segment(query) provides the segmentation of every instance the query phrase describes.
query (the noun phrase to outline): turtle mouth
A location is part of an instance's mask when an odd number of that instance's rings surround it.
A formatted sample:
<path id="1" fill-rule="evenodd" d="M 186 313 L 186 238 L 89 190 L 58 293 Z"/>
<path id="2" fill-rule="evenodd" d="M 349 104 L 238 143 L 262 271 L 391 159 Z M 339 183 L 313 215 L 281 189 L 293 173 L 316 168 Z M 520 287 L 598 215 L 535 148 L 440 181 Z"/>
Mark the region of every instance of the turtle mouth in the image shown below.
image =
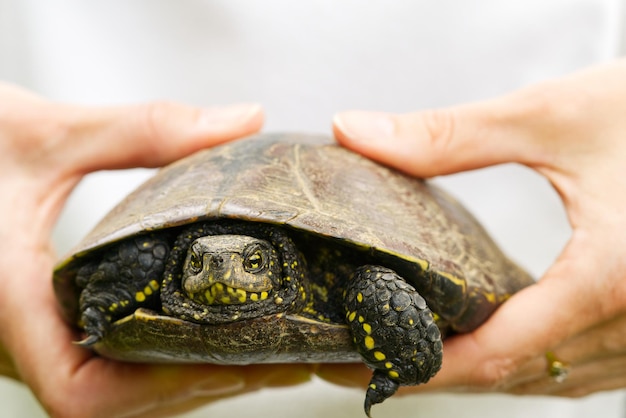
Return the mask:
<path id="1" fill-rule="evenodd" d="M 270 297 L 272 290 L 270 289 L 266 291 L 254 292 L 247 291 L 241 288 L 234 287 L 218 282 L 206 288 L 203 292 L 191 293 L 188 296 L 199 303 L 206 305 L 232 305 L 250 303 L 266 300 Z"/>

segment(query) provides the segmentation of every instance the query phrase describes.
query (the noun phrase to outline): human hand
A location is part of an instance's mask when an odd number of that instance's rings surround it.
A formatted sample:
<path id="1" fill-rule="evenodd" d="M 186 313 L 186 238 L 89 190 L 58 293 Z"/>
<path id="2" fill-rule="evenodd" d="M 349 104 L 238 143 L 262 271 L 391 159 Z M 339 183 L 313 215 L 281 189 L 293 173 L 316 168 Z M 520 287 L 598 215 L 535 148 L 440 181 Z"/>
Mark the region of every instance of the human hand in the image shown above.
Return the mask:
<path id="1" fill-rule="evenodd" d="M 453 336 L 444 342 L 443 369 L 426 386 L 402 388 L 401 393 L 424 391 L 493 391 L 523 394 L 541 394 L 577 396 L 626 386 L 626 160 L 626 60 L 595 68 L 557 80 L 539 84 L 500 98 L 446 109 L 397 115 L 369 112 L 347 112 L 337 115 L 334 126 L 336 138 L 345 146 L 415 176 L 429 177 L 510 162 L 527 165 L 549 180 L 561 197 L 572 229 L 571 237 L 559 257 L 537 284 L 525 289 L 511 298 L 482 326 L 469 334 Z M 359 365 L 325 365 L 318 372 L 323 378 L 340 384 L 366 387 L 370 374 Z M 566 379 L 560 383 L 548 374 L 549 353 L 564 363 L 560 371 L 571 370 Z"/>
<path id="2" fill-rule="evenodd" d="M 217 399 L 252 391 L 265 386 L 280 386 L 309 380 L 308 366 L 254 366 L 246 367 L 141 365 L 116 362 L 95 356 L 90 351 L 73 344 L 79 337 L 61 318 L 52 289 L 51 274 L 56 258 L 51 243 L 51 231 L 68 195 L 84 175 L 94 170 L 160 166 L 189 154 L 196 150 L 252 133 L 260 129 L 263 119 L 261 107 L 253 105 L 241 105 L 223 108 L 198 109 L 170 103 L 102 108 L 89 108 L 52 103 L 11 85 L 0 83 L 0 281 L 0 373 L 21 380 L 29 386 L 48 413 L 54 417 L 91 416 L 162 416 L 186 410 Z"/>

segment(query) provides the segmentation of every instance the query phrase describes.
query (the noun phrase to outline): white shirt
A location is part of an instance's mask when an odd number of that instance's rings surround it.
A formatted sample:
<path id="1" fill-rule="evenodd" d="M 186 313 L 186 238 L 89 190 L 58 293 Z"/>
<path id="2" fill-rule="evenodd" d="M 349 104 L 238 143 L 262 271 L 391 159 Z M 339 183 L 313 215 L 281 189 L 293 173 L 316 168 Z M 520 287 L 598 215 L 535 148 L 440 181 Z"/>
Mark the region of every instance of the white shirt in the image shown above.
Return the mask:
<path id="1" fill-rule="evenodd" d="M 266 131 L 330 132 L 330 119 L 335 112 L 352 108 L 402 112 L 484 99 L 615 57 L 620 51 L 623 9 L 619 0 L 527 0 L 513 3 L 496 0 L 439 1 L 321 0 L 310 2 L 283 0 L 188 0 L 184 2 L 161 0 L 106 0 L 85 2 L 78 0 L 0 0 L 0 79 L 16 82 L 56 100 L 99 105 L 169 99 L 203 106 L 244 101 L 261 102 L 267 113 Z M 557 196 L 542 178 L 517 166 L 502 166 L 436 180 L 467 204 L 509 254 L 538 277 L 551 264 L 568 237 L 569 229 Z M 586 417 L 593 414 L 608 417 L 622 417 L 622 395 L 618 393 L 596 395 L 579 401 L 525 397 L 490 396 L 427 395 L 391 399 L 374 409 L 375 416 L 419 417 Z M 229 416 L 232 409 L 240 416 L 292 416 L 295 410 L 301 417 L 328 416 L 361 417 L 364 392 L 345 389 L 318 381 L 296 388 L 269 390 L 215 404 L 187 416 Z M 151 172 L 145 169 L 93 174 L 81 183 L 67 205 L 54 235 L 61 254 L 70 249 L 114 203 Z M 9 385 L 0 390 L 1 404 L 13 406 L 16 416 L 32 416 L 33 401 L 17 404 L 15 392 L 27 392 Z"/>

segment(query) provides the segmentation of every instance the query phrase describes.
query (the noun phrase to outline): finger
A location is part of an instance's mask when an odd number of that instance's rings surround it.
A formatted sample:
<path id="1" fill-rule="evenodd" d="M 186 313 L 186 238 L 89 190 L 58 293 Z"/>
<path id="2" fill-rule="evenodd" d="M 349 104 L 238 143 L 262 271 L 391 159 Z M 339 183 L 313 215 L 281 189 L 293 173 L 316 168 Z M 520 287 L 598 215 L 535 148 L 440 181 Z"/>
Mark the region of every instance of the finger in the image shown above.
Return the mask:
<path id="1" fill-rule="evenodd" d="M 569 373 L 563 381 L 557 381 L 545 372 L 537 375 L 534 379 L 512 385 L 504 391 L 515 394 L 536 394 L 577 397 L 586 395 L 599 390 L 607 390 L 622 387 L 626 380 L 625 376 L 626 370 L 626 356 L 610 356 L 592 362 L 575 365 L 571 365 Z"/>
<path id="2" fill-rule="evenodd" d="M 0 82 L 0 123 L 5 141 L 0 142 L 0 151 L 31 166 L 31 170 L 40 170 L 49 178 L 51 168 L 64 167 L 79 171 L 140 166 L 159 166 L 201 148 L 253 133 L 260 129 L 263 122 L 263 112 L 261 106 L 254 104 L 240 104 L 226 107 L 198 108 L 170 102 L 158 102 L 136 105 L 101 107 L 89 107 L 54 103 L 16 86 Z M 9 144 L 8 148 L 1 145 Z"/>
<path id="3" fill-rule="evenodd" d="M 577 369 L 581 366 L 592 364 L 608 359 L 626 357 L 626 316 L 623 315 L 592 327 L 567 340 L 551 350 L 559 361 L 563 362 L 573 369 Z M 527 363 L 516 373 L 515 380 L 511 382 L 511 386 L 517 386 L 546 376 L 547 362 L 545 356 L 541 356 L 536 359 Z"/>
<path id="4" fill-rule="evenodd" d="M 251 134 L 259 130 L 263 122 L 263 112 L 261 106 L 254 104 L 242 104 L 219 108 L 196 108 L 174 103 L 159 102 L 142 105 L 104 108 L 86 108 L 71 106 L 60 106 L 57 111 L 60 112 L 65 125 L 55 158 L 62 158 L 80 173 L 103 169 L 111 169 L 141 166 L 149 167 L 160 166 L 180 158 L 197 150 Z"/>
<path id="5" fill-rule="evenodd" d="M 282 365 L 222 366 L 200 365 L 177 366 L 129 365 L 98 358 L 94 360 L 107 364 L 105 368 L 97 367 L 93 370 L 81 369 L 80 373 L 91 377 L 93 372 L 99 373 L 100 378 L 88 387 L 88 393 L 84 394 L 82 409 L 90 408 L 101 413 L 106 412 L 103 416 L 153 416 L 157 415 L 166 416 L 171 412 L 180 413 L 217 400 L 255 391 L 262 388 L 300 384 L 309 380 L 311 372 L 306 365 Z M 81 376 L 77 376 L 76 382 L 86 382 Z"/>
<path id="6" fill-rule="evenodd" d="M 196 391 L 194 397 L 183 402 L 176 402 L 168 404 L 161 404 L 154 410 L 150 411 L 138 416 L 145 416 L 146 418 L 161 417 L 167 417 L 171 416 L 195 409 L 203 405 L 223 399 L 248 393 L 264 388 L 269 388 L 291 386 L 301 384 L 309 381 L 311 377 L 311 373 L 314 368 L 314 365 L 299 364 L 297 365 L 257 365 L 242 367 L 238 367 L 245 379 L 245 386 L 240 390 L 236 390 L 221 394 L 211 391 L 207 394 L 204 390 Z"/>
<path id="7" fill-rule="evenodd" d="M 400 114 L 354 111 L 340 113 L 334 117 L 334 130 L 337 140 L 343 145 L 369 157 L 418 177 L 429 177 L 509 162 L 517 162 L 533 166 L 546 164 L 553 159 L 554 147 L 547 141 L 537 140 L 548 134 L 553 137 L 553 126 L 559 126 L 563 119 L 573 117 L 559 110 L 557 103 L 564 99 L 563 89 L 555 83 L 541 85 L 499 98 L 477 103 L 442 109 Z"/>
<path id="8" fill-rule="evenodd" d="M 341 386 L 365 388 L 369 383 L 372 377 L 372 371 L 366 367 L 363 363 L 353 363 L 337 364 L 329 363 L 327 364 L 321 364 L 316 372 L 317 376 L 331 383 L 336 384 Z"/>

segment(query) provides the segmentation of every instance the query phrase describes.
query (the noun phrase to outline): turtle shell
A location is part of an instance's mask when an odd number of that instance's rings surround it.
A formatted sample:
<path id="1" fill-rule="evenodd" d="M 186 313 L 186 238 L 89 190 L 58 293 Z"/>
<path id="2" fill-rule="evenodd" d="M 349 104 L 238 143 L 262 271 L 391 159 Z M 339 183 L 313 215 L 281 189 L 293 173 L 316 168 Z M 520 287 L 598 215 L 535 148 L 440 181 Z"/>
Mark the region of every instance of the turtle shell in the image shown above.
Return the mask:
<path id="1" fill-rule="evenodd" d="M 471 330 L 484 321 L 498 305 L 516 291 L 532 283 L 532 279 L 501 252 L 478 222 L 453 198 L 433 185 L 383 166 L 339 146 L 330 137 L 298 134 L 262 134 L 201 151 L 165 167 L 115 207 L 54 270 L 55 291 L 69 320 L 76 322 L 79 290 L 73 282 L 77 268 L 94 252 L 117 241 L 143 233 L 200 221 L 225 218 L 274 224 L 308 232 L 406 261 L 431 274 L 431 281 L 422 289 L 412 282 L 426 298 L 432 310 L 459 332 Z M 147 328 L 156 327 L 154 341 L 144 345 L 164 344 L 162 336 L 168 333 L 175 336 L 185 322 L 141 311 L 119 335 L 138 334 Z M 305 323 L 297 323 L 298 334 L 320 339 L 308 343 L 313 345 L 328 344 L 334 325 Z M 268 319 L 239 326 L 239 333 L 268 332 Z M 188 324 L 186 334 L 198 332 L 198 344 L 207 344 L 199 325 Z M 188 352 L 189 360 L 195 361 L 195 348 Z M 347 336 L 344 349 L 351 351 L 351 344 Z M 283 317 L 273 321 L 287 327 Z M 180 344 L 179 340 L 173 337 L 171 344 Z M 277 333 L 293 332 L 277 329 Z"/>

